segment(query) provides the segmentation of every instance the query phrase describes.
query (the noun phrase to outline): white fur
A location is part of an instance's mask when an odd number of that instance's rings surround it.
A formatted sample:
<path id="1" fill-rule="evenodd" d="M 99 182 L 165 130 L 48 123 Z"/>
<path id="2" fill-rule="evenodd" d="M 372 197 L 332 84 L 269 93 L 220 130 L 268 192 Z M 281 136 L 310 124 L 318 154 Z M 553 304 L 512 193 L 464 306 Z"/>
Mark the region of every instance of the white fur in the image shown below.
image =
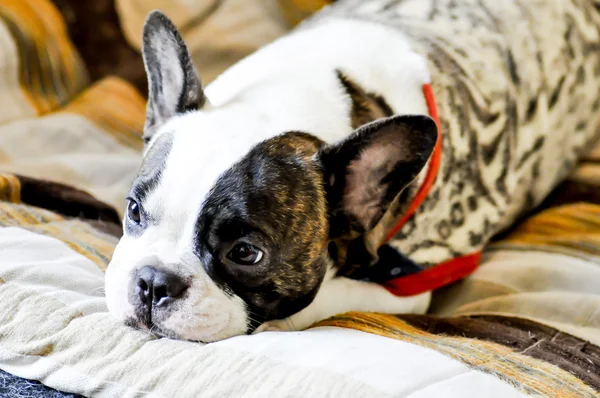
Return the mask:
<path id="1" fill-rule="evenodd" d="M 396 30 L 371 23 L 356 21 L 330 20 L 326 24 L 298 31 L 280 39 L 233 66 L 205 90 L 211 108 L 175 117 L 162 126 L 150 144 L 162 133 L 174 131 L 174 141 L 158 187 L 148 197 L 144 204 L 145 210 L 160 222 L 158 226 L 149 228 L 139 239 L 125 236 L 118 245 L 106 276 L 106 292 L 110 310 L 122 318 L 133 313 L 127 300 L 127 287 L 132 271 L 153 259 L 164 267 L 174 267 L 192 276 L 194 281 L 190 295 L 178 316 L 173 316 L 165 326 L 185 338 L 208 341 L 239 334 L 247 321 L 246 307 L 240 298 L 225 296 L 208 277 L 192 251 L 195 224 L 204 200 L 220 175 L 238 161 L 257 143 L 290 130 L 310 132 L 328 143 L 342 140 L 352 131 L 350 123 L 350 101 L 336 77 L 335 70 L 339 69 L 367 90 L 382 95 L 397 114 L 428 114 L 421 86 L 430 80 L 425 60 L 410 49 L 407 40 Z M 293 323 L 301 325 L 348 310 L 374 310 L 386 312 L 424 311 L 423 298 L 396 298 L 378 285 L 336 278 L 327 282 L 319 292 L 314 303 L 295 317 Z"/>

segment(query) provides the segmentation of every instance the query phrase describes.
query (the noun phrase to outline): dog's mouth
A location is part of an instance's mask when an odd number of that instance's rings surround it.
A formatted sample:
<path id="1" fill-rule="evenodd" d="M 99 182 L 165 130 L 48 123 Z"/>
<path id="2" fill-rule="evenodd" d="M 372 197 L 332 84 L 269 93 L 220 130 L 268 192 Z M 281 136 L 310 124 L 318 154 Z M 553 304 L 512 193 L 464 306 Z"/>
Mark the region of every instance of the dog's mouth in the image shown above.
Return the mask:
<path id="1" fill-rule="evenodd" d="M 179 340 L 187 340 L 178 335 L 178 334 L 163 327 L 159 324 L 152 321 L 151 313 L 147 317 L 137 318 L 131 317 L 126 319 L 124 322 L 126 326 L 131 327 L 135 329 L 148 331 L 157 338 L 165 338 Z M 194 341 L 197 342 L 202 342 L 200 341 Z"/>
<path id="2" fill-rule="evenodd" d="M 129 317 L 125 319 L 124 324 L 129 327 L 142 330 L 147 330 L 153 332 L 157 330 L 157 326 L 153 323 L 150 316 L 141 318 L 133 317 Z M 158 336 L 161 337 L 163 336 Z"/>
<path id="3" fill-rule="evenodd" d="M 153 333 L 154 334 L 158 334 L 159 336 L 157 337 L 162 337 L 164 336 L 160 335 L 159 329 L 160 331 L 160 326 L 154 323 L 152 317 L 152 313 L 151 309 L 150 309 L 147 314 L 147 315 L 141 318 L 138 322 L 141 328 L 146 329 Z"/>
<path id="4" fill-rule="evenodd" d="M 146 305 L 137 305 L 135 309 L 135 315 L 131 317 L 126 319 L 125 324 L 136 329 L 147 330 L 154 334 L 158 337 L 165 337 L 159 334 L 160 326 L 153 317 L 153 310 L 155 306 L 152 298 L 152 294 L 151 292 L 149 298 Z"/>
<path id="5" fill-rule="evenodd" d="M 135 315 L 129 317 L 125 320 L 125 324 L 130 327 L 141 330 L 146 330 L 159 338 L 174 336 L 176 333 L 168 332 L 164 329 L 153 315 L 153 311 L 155 306 L 151 296 L 150 299 L 146 306 L 138 305 L 135 311 Z"/>

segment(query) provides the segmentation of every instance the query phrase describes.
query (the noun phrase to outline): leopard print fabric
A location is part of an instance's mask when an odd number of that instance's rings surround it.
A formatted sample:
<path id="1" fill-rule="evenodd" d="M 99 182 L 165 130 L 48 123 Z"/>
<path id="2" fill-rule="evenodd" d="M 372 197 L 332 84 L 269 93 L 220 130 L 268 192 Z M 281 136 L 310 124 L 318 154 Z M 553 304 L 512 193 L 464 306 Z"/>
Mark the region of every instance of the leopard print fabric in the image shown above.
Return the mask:
<path id="1" fill-rule="evenodd" d="M 585 0 L 344 0 L 327 7 L 308 24 L 334 17 L 364 19 L 397 27 L 409 37 L 415 49 L 428 59 L 443 134 L 441 167 L 435 183 L 426 200 L 389 244 L 421 267 L 427 268 L 460 256 L 480 251 L 492 236 L 513 223 L 517 217 L 541 202 L 559 182 L 565 178 L 581 155 L 595 139 L 599 130 L 600 78 L 600 1 Z M 382 230 L 390 230 L 400 215 L 397 206 L 384 219 Z"/>

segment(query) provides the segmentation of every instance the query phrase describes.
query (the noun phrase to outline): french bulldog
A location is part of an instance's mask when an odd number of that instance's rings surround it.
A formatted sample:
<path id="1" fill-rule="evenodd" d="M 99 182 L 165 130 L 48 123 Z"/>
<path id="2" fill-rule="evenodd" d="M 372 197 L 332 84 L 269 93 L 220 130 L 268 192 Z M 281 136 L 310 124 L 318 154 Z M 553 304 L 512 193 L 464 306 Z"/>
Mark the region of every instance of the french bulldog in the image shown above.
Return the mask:
<path id="1" fill-rule="evenodd" d="M 438 284 L 397 295 L 377 272 L 385 268 L 394 278 L 438 270 L 437 265 L 478 254 L 491 237 L 541 201 L 562 180 L 597 132 L 600 55 L 586 53 L 586 45 L 600 42 L 598 10 L 574 0 L 534 10 L 530 1 L 338 1 L 288 34 L 231 67 L 204 89 L 184 42 L 173 23 L 159 11 L 150 13 L 143 31 L 143 54 L 149 87 L 143 163 L 129 193 L 122 236 L 106 273 L 106 299 L 110 313 L 125 323 L 165 337 L 206 342 L 268 330 L 301 330 L 320 320 L 344 312 L 425 313 L 429 305 L 432 289 L 456 280 L 444 272 Z"/>

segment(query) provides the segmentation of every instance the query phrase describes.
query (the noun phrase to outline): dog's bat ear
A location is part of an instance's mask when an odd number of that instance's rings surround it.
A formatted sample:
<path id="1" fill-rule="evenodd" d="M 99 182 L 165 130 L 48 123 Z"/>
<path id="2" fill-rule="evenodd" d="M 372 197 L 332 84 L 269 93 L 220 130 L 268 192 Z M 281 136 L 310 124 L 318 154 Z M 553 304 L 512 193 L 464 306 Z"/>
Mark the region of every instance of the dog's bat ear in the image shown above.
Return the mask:
<path id="1" fill-rule="evenodd" d="M 385 213 L 391 203 L 417 176 L 425 166 L 434 149 L 438 134 L 436 123 L 428 116 L 392 116 L 360 127 L 342 142 L 323 147 L 317 155 L 324 172 L 327 198 L 330 208 L 332 235 L 343 235 L 352 231 L 363 233 L 373 228 Z"/>
<path id="2" fill-rule="evenodd" d="M 175 25 L 161 11 L 154 11 L 149 14 L 144 25 L 142 51 L 148 82 L 148 97 L 146 121 L 144 128 L 144 142 L 148 142 L 159 127 L 172 117 L 178 114 L 188 111 L 201 109 L 207 102 L 201 83 L 187 48 Z"/>

